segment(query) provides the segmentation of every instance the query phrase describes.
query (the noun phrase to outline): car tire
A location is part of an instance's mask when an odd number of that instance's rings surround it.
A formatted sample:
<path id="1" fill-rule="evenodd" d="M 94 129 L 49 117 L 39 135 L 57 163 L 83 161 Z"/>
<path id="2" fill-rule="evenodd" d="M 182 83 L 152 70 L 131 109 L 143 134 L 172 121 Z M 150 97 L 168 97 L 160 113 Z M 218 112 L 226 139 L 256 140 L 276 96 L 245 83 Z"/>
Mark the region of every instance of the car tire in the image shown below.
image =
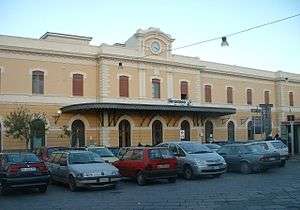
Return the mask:
<path id="1" fill-rule="evenodd" d="M 186 180 L 190 180 L 193 179 L 194 175 L 192 168 L 189 166 L 185 166 L 183 170 L 183 175 Z"/>
<path id="2" fill-rule="evenodd" d="M 246 162 L 242 162 L 240 168 L 241 173 L 243 174 L 247 174 L 251 173 L 251 169 L 250 165 Z"/>
<path id="3" fill-rule="evenodd" d="M 280 167 L 284 167 L 286 163 L 286 160 L 281 160 L 279 167 L 280 165 Z"/>
<path id="4" fill-rule="evenodd" d="M 137 173 L 137 178 L 136 176 L 137 184 L 141 186 L 142 186 L 146 184 L 146 182 L 145 178 L 143 174 L 144 173 L 140 171 L 140 172 Z"/>
<path id="5" fill-rule="evenodd" d="M 71 175 L 69 178 L 68 185 L 69 185 L 69 189 L 73 192 L 77 190 L 78 189 L 75 178 Z"/>
<path id="6" fill-rule="evenodd" d="M 8 191 L 8 188 L 4 186 L 2 186 L 0 191 L 1 195 L 7 195 Z"/>
<path id="7" fill-rule="evenodd" d="M 170 177 L 169 179 L 168 177 L 168 182 L 171 183 L 175 183 L 176 181 L 176 177 Z"/>
<path id="8" fill-rule="evenodd" d="M 43 186 L 38 187 L 39 192 L 41 193 L 45 193 L 47 190 L 48 185 L 47 187 L 47 185 L 43 185 Z"/>

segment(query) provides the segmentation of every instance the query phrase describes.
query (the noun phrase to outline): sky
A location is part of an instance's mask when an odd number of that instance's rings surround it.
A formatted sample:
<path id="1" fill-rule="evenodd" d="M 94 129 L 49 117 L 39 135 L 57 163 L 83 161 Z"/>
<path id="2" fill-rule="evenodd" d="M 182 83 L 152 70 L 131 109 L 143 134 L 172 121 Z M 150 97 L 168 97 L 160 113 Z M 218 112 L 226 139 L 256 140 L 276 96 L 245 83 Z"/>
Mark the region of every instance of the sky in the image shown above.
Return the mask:
<path id="1" fill-rule="evenodd" d="M 300 13 L 300 0 L 294 0 L 206 0 L 84 0 L 53 0 L 49 1 L 27 0 L 0 0 L 0 34 L 34 38 L 40 38 L 46 31 L 87 36 L 93 37 L 91 44 L 96 45 L 103 43 L 111 44 L 124 42 L 140 28 L 145 29 L 152 27 L 160 28 L 164 32 L 170 34 L 175 40 L 173 44 L 174 48 L 220 36 Z M 228 38 L 229 47 L 221 47 L 219 40 L 183 49 L 173 51 L 174 54 L 198 57 L 203 60 L 275 71 L 281 70 L 300 74 L 300 16 L 289 20 L 254 30 L 232 37 Z"/>

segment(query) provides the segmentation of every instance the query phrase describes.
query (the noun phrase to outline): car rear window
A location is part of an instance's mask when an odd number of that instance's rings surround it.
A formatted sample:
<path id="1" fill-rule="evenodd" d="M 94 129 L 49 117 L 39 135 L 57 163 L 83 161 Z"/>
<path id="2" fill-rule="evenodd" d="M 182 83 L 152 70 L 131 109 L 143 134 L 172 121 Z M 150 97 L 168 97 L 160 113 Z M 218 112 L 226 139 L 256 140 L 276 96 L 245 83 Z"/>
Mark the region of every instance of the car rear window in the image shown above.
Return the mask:
<path id="1" fill-rule="evenodd" d="M 35 162 L 40 162 L 40 161 L 36 155 L 34 154 L 10 154 L 6 155 L 7 162 L 12 163 L 18 163 Z"/>
<path id="2" fill-rule="evenodd" d="M 150 149 L 149 152 L 149 158 L 153 160 L 158 159 L 167 159 L 175 157 L 171 154 L 167 148 L 160 148 L 158 149 Z"/>
<path id="3" fill-rule="evenodd" d="M 255 144 L 246 146 L 247 151 L 253 154 L 262 154 L 266 152 L 266 150 L 262 147 L 258 145 L 253 145 Z"/>
<path id="4" fill-rule="evenodd" d="M 267 144 L 268 143 L 257 143 L 253 145 L 257 145 L 263 147 L 265 150 L 269 150 L 269 148 Z"/>
<path id="5" fill-rule="evenodd" d="M 277 149 L 281 149 L 286 148 L 286 146 L 283 142 L 279 141 L 275 141 L 277 142 L 271 142 L 272 145 Z"/>
<path id="6" fill-rule="evenodd" d="M 107 148 L 92 148 L 88 150 L 97 154 L 101 157 L 114 157 L 114 154 Z"/>
<path id="7" fill-rule="evenodd" d="M 69 163 L 72 164 L 83 164 L 98 163 L 102 163 L 104 162 L 103 159 L 100 158 L 100 156 L 92 152 L 79 152 L 77 153 L 71 153 L 69 156 Z"/>

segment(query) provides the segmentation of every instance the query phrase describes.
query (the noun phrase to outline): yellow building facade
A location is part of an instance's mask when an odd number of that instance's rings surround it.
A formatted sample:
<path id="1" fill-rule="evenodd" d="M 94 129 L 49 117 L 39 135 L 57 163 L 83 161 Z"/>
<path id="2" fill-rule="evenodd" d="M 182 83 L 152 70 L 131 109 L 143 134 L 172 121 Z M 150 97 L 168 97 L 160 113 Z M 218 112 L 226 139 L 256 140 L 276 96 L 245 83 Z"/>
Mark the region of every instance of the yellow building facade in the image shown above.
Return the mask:
<path id="1" fill-rule="evenodd" d="M 161 142 L 183 139 L 195 141 L 246 141 L 250 139 L 263 139 L 266 134 L 262 128 L 262 123 L 253 116 L 261 116 L 253 111 L 260 109 L 259 104 L 272 104 L 271 113 L 271 135 L 279 134 L 287 136 L 293 130 L 296 149 L 299 149 L 299 141 L 300 129 L 297 121 L 300 117 L 300 75 L 280 71 L 274 72 L 216 63 L 204 61 L 196 57 L 190 57 L 173 54 L 172 49 L 173 38 L 157 28 L 150 28 L 145 30 L 139 29 L 125 43 L 112 45 L 102 44 L 98 46 L 90 45 L 91 37 L 87 37 L 47 32 L 40 39 L 6 36 L 0 36 L 0 98 L 1 150 L 25 149 L 25 142 L 6 136 L 3 120 L 7 114 L 21 106 L 25 106 L 33 113 L 42 112 L 46 114 L 49 130 L 32 138 L 31 147 L 50 146 L 82 146 L 91 144 L 113 146 L 154 145 Z M 287 115 L 295 117 L 294 130 L 287 121 Z M 63 125 L 71 131 L 71 136 L 63 135 Z"/>

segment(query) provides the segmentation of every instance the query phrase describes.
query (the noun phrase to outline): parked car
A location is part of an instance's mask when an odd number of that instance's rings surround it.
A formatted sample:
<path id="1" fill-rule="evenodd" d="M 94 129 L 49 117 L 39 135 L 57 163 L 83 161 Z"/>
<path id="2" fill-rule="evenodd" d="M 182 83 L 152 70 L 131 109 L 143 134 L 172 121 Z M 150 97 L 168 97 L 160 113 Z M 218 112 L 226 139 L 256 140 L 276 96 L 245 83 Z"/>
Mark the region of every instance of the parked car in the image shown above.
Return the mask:
<path id="1" fill-rule="evenodd" d="M 278 152 L 280 155 L 280 161 L 281 159 L 280 167 L 284 167 L 286 163 L 286 162 L 289 158 L 288 147 L 280 140 L 270 140 L 266 141 L 258 141 L 251 143 L 253 144 L 261 146 L 266 150 L 270 152 Z"/>
<path id="2" fill-rule="evenodd" d="M 204 145 L 213 151 L 215 151 L 216 152 L 219 148 L 220 150 L 221 146 L 217 144 L 212 143 L 210 144 L 202 144 Z"/>
<path id="3" fill-rule="evenodd" d="M 76 191 L 80 187 L 93 188 L 110 186 L 115 187 L 117 183 L 120 179 L 120 175 L 118 169 L 112 165 L 104 162 L 104 160 L 99 157 L 100 156 L 90 151 L 78 150 L 69 150 L 65 151 L 61 151 L 53 152 L 49 160 L 48 165 L 50 172 L 52 180 L 58 182 L 67 183 L 71 191 Z"/>
<path id="4" fill-rule="evenodd" d="M 184 178 L 188 180 L 195 178 L 196 176 L 205 175 L 212 175 L 218 177 L 226 172 L 226 163 L 224 159 L 218 154 L 214 152 L 207 147 L 200 143 L 187 141 L 182 141 L 178 142 L 172 142 L 162 143 L 157 146 L 168 147 L 169 151 L 175 155 L 177 159 L 177 169 L 179 174 L 183 174 Z"/>
<path id="5" fill-rule="evenodd" d="M 127 148 L 122 156 L 119 160 L 113 163 L 120 171 L 121 175 L 125 177 L 136 178 L 138 185 L 145 185 L 148 180 L 163 179 L 168 179 L 168 181 L 172 183 L 176 181 L 176 158 L 170 154 L 166 148 L 154 147 L 134 147 L 132 148 Z"/>
<path id="6" fill-rule="evenodd" d="M 0 153 L 0 185 L 1 193 L 4 194 L 11 189 L 24 188 L 36 188 L 42 193 L 46 192 L 49 181 L 49 173 L 48 169 L 44 163 L 34 154 L 30 153 Z"/>
<path id="7" fill-rule="evenodd" d="M 280 157 L 279 153 L 273 152 L 269 152 L 264 149 L 260 146 L 251 144 L 250 142 L 246 144 L 231 144 L 225 145 L 218 150 L 218 152 L 225 160 L 228 166 L 228 169 L 232 171 L 239 171 L 244 174 L 247 174 L 253 172 L 265 171 L 267 169 L 279 166 L 280 162 Z"/>
<path id="8" fill-rule="evenodd" d="M 118 147 L 108 147 L 108 148 L 114 155 L 114 156 L 118 157 L 118 155 L 120 148 Z"/>
<path id="9" fill-rule="evenodd" d="M 87 147 L 86 150 L 93 152 L 97 154 L 104 160 L 110 163 L 112 163 L 118 160 L 118 159 L 108 148 L 103 146 L 99 147 L 89 146 L 91 147 Z"/>
<path id="10" fill-rule="evenodd" d="M 43 147 L 36 149 L 34 152 L 41 160 L 47 162 L 51 154 L 55 151 L 67 150 L 69 148 L 65 147 Z"/>

